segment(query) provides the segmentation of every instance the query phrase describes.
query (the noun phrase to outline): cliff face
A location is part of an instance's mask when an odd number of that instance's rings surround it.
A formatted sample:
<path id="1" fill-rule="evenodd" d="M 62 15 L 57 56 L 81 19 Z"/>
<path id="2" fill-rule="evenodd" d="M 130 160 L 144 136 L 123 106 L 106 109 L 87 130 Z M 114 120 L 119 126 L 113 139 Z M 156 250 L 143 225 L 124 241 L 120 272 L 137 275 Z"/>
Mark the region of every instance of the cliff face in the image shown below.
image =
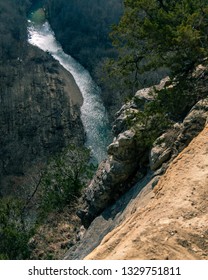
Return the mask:
<path id="1" fill-rule="evenodd" d="M 28 177 L 28 171 L 34 165 L 37 169 L 41 167 L 46 158 L 59 151 L 70 143 L 83 144 L 84 140 L 84 134 L 82 124 L 80 118 L 80 107 L 82 103 L 82 96 L 72 76 L 61 67 L 52 57 L 33 47 L 28 45 L 24 57 L 9 60 L 0 65 L 1 76 L 0 99 L 0 143 L 1 147 L 0 156 L 0 178 L 1 192 L 6 193 L 10 192 L 12 187 L 22 184 L 22 179 Z"/>
<path id="2" fill-rule="evenodd" d="M 111 206 L 105 209 L 91 224 L 85 233 L 81 228 L 81 241 L 67 252 L 64 259 L 177 259 L 208 259 L 208 230 L 207 226 L 208 218 L 207 212 L 208 182 L 208 159 L 207 155 L 208 143 L 208 125 L 204 130 L 174 159 L 163 176 L 153 176 L 150 172 Z"/>
<path id="3" fill-rule="evenodd" d="M 108 148 L 108 157 L 105 161 L 101 163 L 93 179 L 85 192 L 83 207 L 78 213 L 84 225 L 88 227 L 91 221 L 100 214 L 111 204 L 115 202 L 118 198 L 132 187 L 135 183 L 140 181 L 148 172 L 154 177 L 163 174 L 166 170 L 170 163 L 190 142 L 204 127 L 207 118 L 208 106 L 208 99 L 204 98 L 194 105 L 191 110 L 181 123 L 176 123 L 155 141 L 150 151 L 145 148 L 143 144 L 136 139 L 134 130 L 127 128 L 126 120 L 129 116 L 131 112 L 137 112 L 141 109 L 132 101 L 123 106 L 119 112 L 113 128 L 116 135 L 112 144 Z M 148 100 L 148 93 L 153 89 L 151 88 L 138 91 L 135 96 L 140 99 L 144 99 Z M 165 82 L 164 79 L 158 87 L 162 88 Z"/>
<path id="4" fill-rule="evenodd" d="M 170 165 L 164 176 L 162 176 L 154 190 L 147 193 L 141 197 L 137 197 L 131 205 L 125 209 L 126 215 L 122 223 L 111 232 L 105 236 L 100 245 L 91 253 L 85 259 L 208 259 L 208 230 L 207 226 L 208 222 L 208 153 L 208 125 L 204 130 L 182 151 Z"/>

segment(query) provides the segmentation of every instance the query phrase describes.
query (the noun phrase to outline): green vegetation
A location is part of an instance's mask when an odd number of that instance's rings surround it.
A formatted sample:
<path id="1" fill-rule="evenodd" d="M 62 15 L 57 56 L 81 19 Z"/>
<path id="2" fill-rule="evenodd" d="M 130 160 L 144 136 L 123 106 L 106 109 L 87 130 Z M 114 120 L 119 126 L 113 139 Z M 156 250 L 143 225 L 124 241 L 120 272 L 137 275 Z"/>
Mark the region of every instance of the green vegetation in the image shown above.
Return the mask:
<path id="1" fill-rule="evenodd" d="M 207 55 L 207 35 L 208 13 L 208 6 L 207 1 L 182 0 L 178 1 L 167 1 L 151 0 L 147 1 L 139 0 L 125 0 L 125 12 L 119 24 L 115 26 L 111 35 L 113 40 L 114 46 L 118 48 L 119 52 L 119 57 L 113 66 L 112 72 L 117 67 L 126 79 L 129 78 L 133 84 L 138 83 L 140 74 L 159 67 L 167 67 L 170 71 L 171 78 L 179 78 L 192 72 L 198 64 L 202 62 Z"/>
<path id="2" fill-rule="evenodd" d="M 24 203 L 21 199 L 17 199 L 12 197 L 8 197 L 0 199 L 0 259 L 8 259 L 12 260 L 23 259 L 28 259 L 30 255 L 30 249 L 28 245 L 29 240 L 34 233 L 35 225 L 31 225 L 31 224 L 27 219 L 24 211 L 23 204 Z"/>
<path id="3" fill-rule="evenodd" d="M 92 176 L 94 169 L 95 169 L 93 165 L 89 163 L 90 153 L 88 149 L 82 148 L 77 148 L 73 146 L 69 146 L 61 155 L 56 156 L 51 160 L 46 169 L 43 175 L 40 186 L 41 188 L 41 200 L 40 209 L 41 215 L 45 216 L 49 212 L 54 211 L 62 211 L 65 206 L 73 204 L 81 194 L 81 191 L 86 184 Z"/>
<path id="4" fill-rule="evenodd" d="M 32 249 L 29 244 L 30 240 L 40 225 L 44 224 L 45 220 L 50 213 L 55 213 L 63 211 L 66 206 L 69 207 L 74 205 L 81 194 L 81 190 L 85 187 L 92 175 L 94 168 L 94 166 L 89 163 L 90 154 L 88 149 L 71 146 L 62 153 L 54 157 L 50 162 L 43 173 L 41 173 L 35 186 L 29 188 L 31 193 L 26 197 L 17 198 L 16 196 L 5 197 L 0 199 L 0 259 L 29 259 L 32 253 Z"/>
<path id="5" fill-rule="evenodd" d="M 138 100 L 135 97 L 134 101 L 135 103 L 139 102 L 139 108 L 142 108 L 136 113 L 134 112 L 129 114 L 128 119 L 128 123 L 129 127 L 134 129 L 136 133 L 136 137 L 138 144 L 139 148 L 143 151 L 145 151 L 149 149 L 152 145 L 156 138 L 160 136 L 160 134 L 170 126 L 171 122 L 167 116 L 165 111 L 163 107 L 160 106 L 160 101 L 159 103 L 157 99 L 153 101 L 145 103 L 144 101 Z"/>
<path id="6" fill-rule="evenodd" d="M 103 84 L 105 104 L 120 107 L 120 103 L 125 97 L 134 95 L 137 90 L 146 84 L 145 79 L 150 79 L 152 84 L 158 79 L 158 68 L 164 75 L 167 71 L 171 79 L 171 88 L 167 85 L 162 91 L 155 91 L 155 99 L 137 106 L 142 109 L 129 117 L 129 125 L 134 127 L 138 141 L 143 150 L 149 149 L 156 138 L 174 121 L 181 121 L 193 104 L 204 95 L 195 89 L 198 76 L 193 74 L 198 64 L 206 64 L 208 53 L 207 39 L 208 19 L 208 5 L 207 0 L 124 0 L 124 13 L 119 23 L 118 22 L 123 12 L 123 0 L 111 0 L 107 1 L 99 0 L 59 0 L 32 1 L 26 0 L 0 0 L 0 72 L 2 85 L 6 80 L 4 74 L 5 65 L 16 64 L 24 58 L 27 51 L 27 13 L 30 7 L 39 8 L 44 4 L 46 8 L 47 15 L 59 41 L 63 46 L 66 52 L 74 56 L 97 77 L 104 78 Z M 60 155 L 55 156 L 49 163 L 45 171 L 41 172 L 35 186 L 29 186 L 30 194 L 26 197 L 13 196 L 0 198 L 0 259 L 29 259 L 31 254 L 29 242 L 37 228 L 51 212 L 60 212 L 67 206 L 72 206 L 78 199 L 92 174 L 93 168 L 89 163 L 90 156 L 88 150 L 71 146 Z M 33 15 L 33 19 L 40 22 L 44 21 L 44 13 L 41 9 Z M 108 34 L 113 23 L 118 23 L 113 29 L 111 36 L 115 49 L 111 43 Z M 108 58 L 105 67 L 101 70 L 102 61 Z M 2 91 L 2 96 L 7 93 Z M 0 146 L 4 147 L 3 141 Z"/>
<path id="7" fill-rule="evenodd" d="M 150 137 L 154 139 L 152 132 L 157 128 L 156 135 L 162 132 L 168 122 L 181 120 L 201 96 L 195 89 L 197 79 L 193 74 L 198 64 L 205 64 L 208 52 L 207 44 L 208 12 L 208 4 L 206 0 L 199 1 L 189 0 L 172 1 L 162 0 L 124 0 L 125 7 L 124 14 L 118 25 L 114 26 L 111 36 L 113 43 L 119 54 L 117 59 L 112 59 L 107 61 L 105 67 L 105 73 L 109 78 L 109 82 L 125 93 L 125 95 L 134 95 L 137 89 L 141 88 L 142 80 L 145 75 L 150 75 L 154 71 L 162 68 L 167 69 L 172 82 L 172 87 L 158 92 L 155 100 L 143 108 L 145 110 L 133 119 L 137 121 L 137 126 L 147 124 L 145 131 L 149 131 Z M 147 123 L 147 115 L 149 120 L 155 119 L 155 116 L 160 116 L 156 124 L 149 121 Z"/>

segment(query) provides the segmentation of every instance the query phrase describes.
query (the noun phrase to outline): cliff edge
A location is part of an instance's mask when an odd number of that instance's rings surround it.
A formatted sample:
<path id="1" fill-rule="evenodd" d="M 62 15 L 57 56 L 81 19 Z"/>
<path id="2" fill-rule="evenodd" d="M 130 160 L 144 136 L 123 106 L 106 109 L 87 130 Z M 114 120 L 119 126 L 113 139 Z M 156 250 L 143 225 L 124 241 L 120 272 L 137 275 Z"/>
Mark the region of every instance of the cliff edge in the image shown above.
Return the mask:
<path id="1" fill-rule="evenodd" d="M 85 259 L 89 260 L 96 259 L 177 259 L 208 259 L 208 155 L 208 124 L 203 131 L 196 137 L 191 142 L 171 163 L 166 172 L 160 179 L 156 187 L 146 195 L 147 199 L 143 196 L 143 205 L 140 204 L 140 199 L 135 199 L 133 207 L 132 204 L 122 223 L 105 236 L 99 246 L 88 255 Z"/>

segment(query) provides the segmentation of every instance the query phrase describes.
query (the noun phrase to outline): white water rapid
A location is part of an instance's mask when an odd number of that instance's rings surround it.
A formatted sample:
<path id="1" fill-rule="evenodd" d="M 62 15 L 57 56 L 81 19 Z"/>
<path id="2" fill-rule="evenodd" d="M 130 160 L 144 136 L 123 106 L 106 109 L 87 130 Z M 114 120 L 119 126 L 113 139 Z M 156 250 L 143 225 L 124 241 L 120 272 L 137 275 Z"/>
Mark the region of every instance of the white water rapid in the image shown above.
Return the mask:
<path id="1" fill-rule="evenodd" d="M 101 100 L 100 93 L 100 89 L 95 83 L 92 79 L 88 71 L 69 55 L 65 54 L 60 44 L 56 40 L 54 33 L 51 28 L 48 22 L 40 25 L 35 24 L 28 20 L 28 32 L 29 34 L 28 39 L 29 43 L 38 47 L 44 51 L 49 53 L 68 71 L 72 74 L 83 96 L 84 101 L 81 110 L 81 118 L 85 129 L 86 135 L 86 146 L 91 148 L 93 155 L 98 162 L 105 158 L 106 154 L 106 148 L 109 143 L 110 133 L 108 119 L 106 112 Z"/>

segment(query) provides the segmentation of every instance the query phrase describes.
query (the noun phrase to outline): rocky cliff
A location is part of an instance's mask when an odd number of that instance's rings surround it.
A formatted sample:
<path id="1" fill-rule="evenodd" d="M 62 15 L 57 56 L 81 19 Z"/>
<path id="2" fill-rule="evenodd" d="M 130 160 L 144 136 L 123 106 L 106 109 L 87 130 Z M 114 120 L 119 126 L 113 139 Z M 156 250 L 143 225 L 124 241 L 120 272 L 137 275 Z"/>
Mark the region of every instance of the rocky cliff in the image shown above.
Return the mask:
<path id="1" fill-rule="evenodd" d="M 88 229 L 81 228 L 80 235 L 82 239 L 66 253 L 65 259 L 86 259 L 141 258 L 171 258 L 198 258 L 202 259 L 207 257 L 207 246 L 206 242 L 207 234 L 206 223 L 207 219 L 205 203 L 202 196 L 207 193 L 206 177 L 207 173 L 206 167 L 207 163 L 207 126 L 202 134 L 198 135 L 204 128 L 208 117 L 207 80 L 205 76 L 200 82 L 197 89 L 204 92 L 202 99 L 196 103 L 180 123 L 175 123 L 155 141 L 150 150 L 143 149 L 135 137 L 134 130 L 127 129 L 127 118 L 131 112 L 141 110 L 134 98 L 149 102 L 152 98 L 152 88 L 140 90 L 132 100 L 123 106 L 117 115 L 114 128 L 115 136 L 114 141 L 108 148 L 108 158 L 101 163 L 93 179 L 85 192 L 82 202 L 82 208 L 77 212 L 83 224 Z M 166 241 L 178 232 L 177 239 L 180 249 L 170 251 L 171 244 L 166 246 Z M 200 217 L 196 222 L 190 223 L 190 232 L 186 228 L 192 214 Z M 162 198 L 158 199 L 161 185 L 166 186 L 167 196 L 161 194 Z M 161 233 L 166 226 L 166 234 L 161 239 L 156 229 L 160 226 L 161 220 Z M 159 91 L 169 81 L 165 79 L 156 87 Z M 162 249 L 156 253 L 154 247 L 164 245 Z M 201 166 L 192 175 L 193 167 L 199 165 Z M 179 220 L 177 230 L 172 226 Z M 201 220 L 202 225 L 200 230 L 196 229 Z M 200 204 L 204 207 L 202 211 L 196 206 Z M 146 239 L 150 244 L 145 250 Z M 174 183 L 177 179 L 175 194 L 174 193 Z M 118 231 L 118 238 L 112 238 Z M 180 231 L 182 224 L 185 229 Z M 157 215 L 153 213 L 158 208 Z M 199 176 L 196 181 L 194 175 Z M 175 164 L 180 161 L 179 167 Z M 192 140 L 195 144 L 189 144 Z M 168 206 L 169 202 L 171 206 L 169 210 Z M 149 219 L 145 218 L 149 214 Z M 124 240 L 129 235 L 129 239 Z M 136 247 L 134 252 L 134 242 Z M 202 175 L 200 170 L 204 171 Z M 128 247 L 132 249 L 128 251 Z M 174 196 L 174 201 L 171 201 Z"/>
<path id="2" fill-rule="evenodd" d="M 153 177 L 164 173 L 170 163 L 189 143 L 204 127 L 207 118 L 208 104 L 208 99 L 205 98 L 196 103 L 181 123 L 176 123 L 155 141 L 150 151 L 143 146 L 143 142 L 140 142 L 135 136 L 135 132 L 132 128 L 127 129 L 127 120 L 132 112 L 138 112 L 142 108 L 136 104 L 135 99 L 123 106 L 117 114 L 117 118 L 113 128 L 116 135 L 113 142 L 108 148 L 108 156 L 107 160 L 101 163 L 91 183 L 86 190 L 84 201 L 86 207 L 78 212 L 82 220 L 84 225 L 88 226 L 92 220 L 102 212 L 106 207 L 114 202 L 133 185 L 145 176 L 149 172 L 153 172 Z M 147 95 L 153 88 L 147 88 L 136 93 L 135 98 L 148 100 L 154 97 Z M 164 79 L 157 87 L 158 89 L 163 87 L 167 79 Z"/>
<path id="3" fill-rule="evenodd" d="M 106 235 L 99 246 L 84 259 L 208 259 L 208 253 L 208 184 L 208 125 L 204 130 L 173 160 L 166 172 L 160 179 L 156 187 L 152 190 L 148 191 L 148 187 L 137 197 L 133 199 L 125 210 L 125 216 L 123 213 L 123 219 L 119 226 Z"/>
<path id="4" fill-rule="evenodd" d="M 204 130 L 172 161 L 164 175 L 160 176 L 149 173 L 111 206 L 104 210 L 91 224 L 86 232 L 81 229 L 82 235 L 82 239 L 76 246 L 72 247 L 65 256 L 66 259 L 177 259 L 208 259 L 208 230 L 207 226 L 208 218 L 207 212 L 208 180 L 207 182 L 208 175 L 207 170 L 208 162 L 207 149 L 208 125 Z"/>

